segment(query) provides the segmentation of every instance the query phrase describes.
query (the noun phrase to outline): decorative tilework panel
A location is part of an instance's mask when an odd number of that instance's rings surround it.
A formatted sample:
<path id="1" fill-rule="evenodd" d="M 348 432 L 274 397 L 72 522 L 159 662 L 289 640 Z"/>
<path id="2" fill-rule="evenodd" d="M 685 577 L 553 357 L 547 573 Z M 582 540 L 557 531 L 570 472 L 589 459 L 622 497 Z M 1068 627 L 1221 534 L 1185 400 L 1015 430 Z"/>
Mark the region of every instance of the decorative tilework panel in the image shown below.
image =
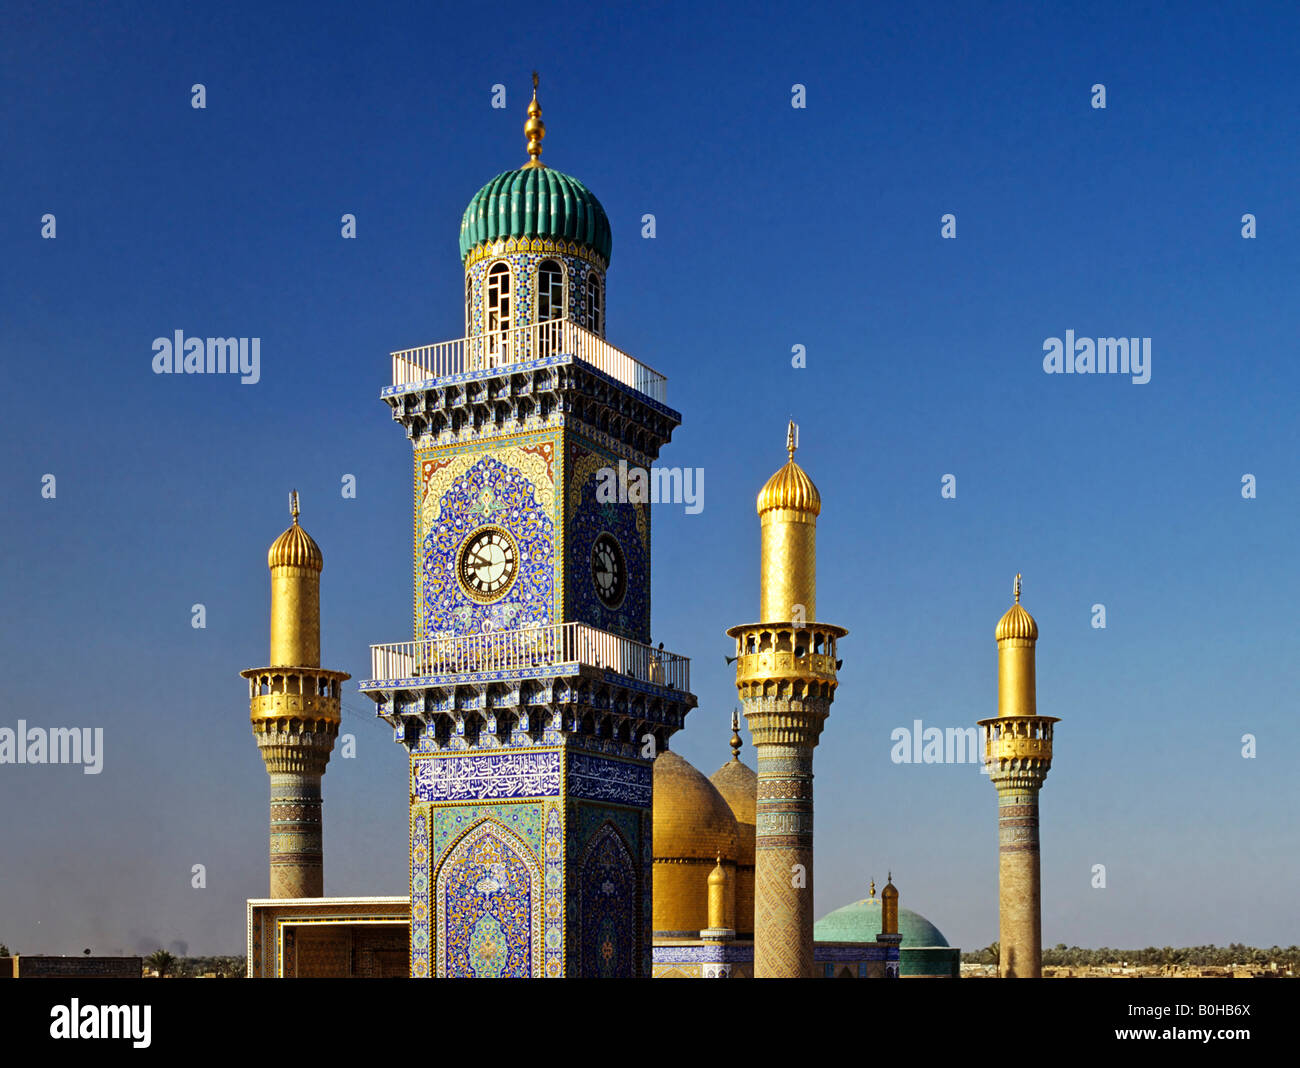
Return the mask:
<path id="1" fill-rule="evenodd" d="M 489 819 L 503 826 L 528 845 L 535 858 L 540 857 L 542 849 L 542 814 L 540 804 L 517 804 L 460 806 L 432 809 L 431 816 L 433 828 L 431 854 L 435 868 L 440 863 L 448 847 L 475 824 L 485 819 Z"/>
<path id="2" fill-rule="evenodd" d="M 651 766 L 575 752 L 569 758 L 568 790 L 571 797 L 649 808 L 651 806 L 653 770 Z"/>
<path id="3" fill-rule="evenodd" d="M 410 853 L 411 875 L 411 931 L 410 950 L 411 958 L 410 977 L 429 978 L 431 936 L 430 925 L 430 894 L 429 873 L 430 867 L 429 814 L 426 808 L 413 809 Z"/>
<path id="4" fill-rule="evenodd" d="M 571 432 L 567 432 L 568 486 L 566 497 L 566 531 L 568 539 L 569 617 L 640 642 L 650 642 L 650 505 L 596 501 L 597 472 L 606 467 L 618 468 L 619 455 L 599 447 Z M 603 532 L 613 535 L 622 550 L 627 573 L 626 591 L 622 603 L 612 610 L 599 599 L 592 578 L 591 556 L 595 541 Z"/>
<path id="5" fill-rule="evenodd" d="M 563 933 L 564 927 L 564 858 L 563 825 L 560 805 L 554 804 L 548 807 L 544 850 L 546 919 L 544 940 L 545 948 L 545 973 L 547 978 L 560 978 L 564 973 Z"/>
<path id="6" fill-rule="evenodd" d="M 412 757 L 412 789 L 419 801 L 486 800 L 560 796 L 561 754 L 557 751 L 517 751 L 511 752 L 477 753 L 471 755 Z"/>
<path id="7" fill-rule="evenodd" d="M 439 976 L 465 978 L 527 978 L 541 973 L 542 888 L 539 867 L 525 843 L 501 825 L 486 819 L 462 836 L 439 868 L 436 885 L 438 941 L 437 964 Z"/>
<path id="8" fill-rule="evenodd" d="M 605 822 L 586 846 L 580 874 L 580 907 L 582 950 L 582 974 L 584 978 L 630 978 L 637 974 L 638 939 L 635 924 L 637 916 L 637 877 L 632 857 L 627 845 L 611 823 Z"/>
<path id="9" fill-rule="evenodd" d="M 522 435 L 516 438 L 491 441 L 479 446 L 425 450 L 416 455 L 417 486 L 416 533 L 417 635 L 426 639 L 550 624 L 558 619 L 559 599 L 556 569 L 558 540 L 553 435 Z M 465 594 L 456 579 L 456 563 L 462 546 L 475 531 L 489 523 L 507 529 L 517 542 L 519 553 L 518 573 L 505 596 L 490 604 L 480 604 Z"/>

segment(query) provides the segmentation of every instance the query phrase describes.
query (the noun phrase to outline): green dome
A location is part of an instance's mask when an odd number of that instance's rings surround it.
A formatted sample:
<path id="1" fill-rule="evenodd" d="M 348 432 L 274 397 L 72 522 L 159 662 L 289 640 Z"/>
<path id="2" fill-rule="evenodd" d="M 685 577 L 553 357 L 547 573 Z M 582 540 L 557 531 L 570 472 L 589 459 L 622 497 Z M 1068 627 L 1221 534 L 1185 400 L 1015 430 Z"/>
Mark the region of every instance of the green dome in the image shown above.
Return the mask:
<path id="1" fill-rule="evenodd" d="M 463 261 L 474 248 L 486 243 L 522 237 L 570 241 L 589 247 L 608 263 L 612 246 L 612 235 L 607 215 L 597 198 L 577 179 L 549 167 L 526 165 L 518 169 L 502 173 L 483 186 L 470 202 L 463 216 L 460 234 L 460 252 Z"/>
<path id="2" fill-rule="evenodd" d="M 880 898 L 868 898 L 845 906 L 826 915 L 814 924 L 814 940 L 824 942 L 875 942 L 882 927 Z M 942 933 L 922 915 L 900 906 L 898 912 L 898 922 L 902 948 L 927 947 L 945 947 L 949 945 Z"/>

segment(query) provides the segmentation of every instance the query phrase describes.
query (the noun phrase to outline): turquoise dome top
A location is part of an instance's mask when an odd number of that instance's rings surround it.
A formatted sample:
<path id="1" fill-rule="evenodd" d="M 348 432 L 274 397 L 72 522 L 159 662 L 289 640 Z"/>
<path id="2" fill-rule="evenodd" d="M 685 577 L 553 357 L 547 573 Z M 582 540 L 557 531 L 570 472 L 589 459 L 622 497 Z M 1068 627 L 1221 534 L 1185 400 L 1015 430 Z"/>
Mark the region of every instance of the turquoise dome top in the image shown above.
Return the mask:
<path id="1" fill-rule="evenodd" d="M 831 942 L 875 942 L 882 925 L 881 903 L 879 898 L 868 898 L 845 906 L 826 915 L 814 924 L 814 937 L 816 941 Z M 898 910 L 898 922 L 902 948 L 931 947 L 945 947 L 949 945 L 942 933 L 922 915 L 900 906 Z"/>
<path id="2" fill-rule="evenodd" d="M 546 166 L 529 164 L 518 169 L 502 173 L 485 184 L 471 200 L 463 215 L 459 243 L 462 260 L 474 249 L 485 243 L 521 237 L 561 240 L 587 246 L 608 263 L 612 246 L 612 236 L 608 218 L 600 202 L 578 179 Z"/>

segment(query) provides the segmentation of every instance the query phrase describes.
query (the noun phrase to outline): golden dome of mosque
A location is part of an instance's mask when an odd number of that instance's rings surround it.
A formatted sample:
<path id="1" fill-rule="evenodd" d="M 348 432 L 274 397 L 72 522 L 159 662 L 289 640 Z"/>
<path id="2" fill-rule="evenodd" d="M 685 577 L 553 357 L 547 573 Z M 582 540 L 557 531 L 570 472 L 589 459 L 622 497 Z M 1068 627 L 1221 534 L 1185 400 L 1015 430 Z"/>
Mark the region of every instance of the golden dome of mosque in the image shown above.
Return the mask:
<path id="1" fill-rule="evenodd" d="M 817 516 L 821 510 L 820 493 L 810 478 L 794 460 L 795 445 L 793 421 L 787 435 L 788 462 L 772 475 L 759 493 L 757 500 L 757 509 L 759 516 L 770 510 L 794 510 Z"/>
<path id="2" fill-rule="evenodd" d="M 728 860 L 735 860 L 738 829 L 731 807 L 709 779 L 675 752 L 664 751 L 655 759 L 653 790 L 653 851 L 656 860 L 698 859 L 714 862 L 719 853 Z"/>
<path id="3" fill-rule="evenodd" d="M 300 527 L 298 520 L 298 504 L 296 491 L 292 495 L 291 513 L 293 518 L 292 525 L 273 542 L 268 552 L 268 567 L 273 568 L 285 566 L 308 568 L 319 572 L 323 570 L 323 555 L 315 540 Z"/>
<path id="4" fill-rule="evenodd" d="M 707 778 L 682 757 L 670 751 L 662 751 L 654 761 L 653 802 L 653 928 L 657 935 L 692 938 L 708 926 L 708 879 L 717 863 L 736 864 L 740 829 L 727 801 Z"/>
<path id="5" fill-rule="evenodd" d="M 1017 574 L 1014 587 L 1015 603 L 999 620 L 995 632 L 995 640 L 999 642 L 1008 639 L 1021 639 L 1034 641 L 1038 640 L 1038 628 L 1035 620 L 1020 604 L 1020 594 L 1021 576 Z"/>
<path id="6" fill-rule="evenodd" d="M 737 822 L 750 825 L 750 835 L 756 820 L 757 773 L 736 758 L 724 764 L 711 776 L 710 781 L 728 804 Z M 750 842 L 751 856 L 753 846 Z"/>

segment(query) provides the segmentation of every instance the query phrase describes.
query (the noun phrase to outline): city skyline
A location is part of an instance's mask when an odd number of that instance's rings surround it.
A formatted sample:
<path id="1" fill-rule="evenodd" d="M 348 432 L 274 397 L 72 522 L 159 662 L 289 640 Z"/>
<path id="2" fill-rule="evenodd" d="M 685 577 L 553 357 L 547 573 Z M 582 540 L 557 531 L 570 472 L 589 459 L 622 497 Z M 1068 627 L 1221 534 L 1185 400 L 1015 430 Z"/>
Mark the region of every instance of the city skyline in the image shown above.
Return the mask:
<path id="1" fill-rule="evenodd" d="M 27 952 L 140 951 L 184 941 L 195 955 L 239 951 L 244 901 L 265 891 L 266 774 L 249 740 L 243 668 L 266 660 L 268 544 L 287 526 L 286 493 L 300 491 L 303 523 L 323 550 L 321 662 L 348 674 L 340 733 L 356 736 L 356 758 L 334 757 L 324 784 L 326 894 L 396 894 L 406 890 L 406 756 L 355 688 L 369 673 L 369 643 L 410 639 L 410 453 L 378 394 L 390 379 L 389 351 L 462 336 L 463 294 L 455 231 L 472 191 L 525 158 L 520 119 L 532 68 L 544 78 L 547 161 L 581 176 L 611 214 L 607 338 L 668 377 L 666 402 L 684 416 L 659 464 L 704 471 L 702 509 L 657 505 L 651 637 L 691 659 L 697 707 L 670 746 L 707 775 L 726 761 L 735 691 L 727 627 L 758 616 L 756 493 L 783 458 L 787 419 L 801 426 L 799 460 L 821 491 L 819 616 L 848 628 L 835 708 L 817 750 L 816 917 L 857 899 L 891 870 L 902 900 L 966 949 L 997 938 L 996 799 L 977 763 L 895 762 L 896 730 L 970 728 L 997 710 L 995 626 L 1023 572 L 1023 602 L 1038 622 L 1037 706 L 1062 722 L 1041 814 L 1043 945 L 1294 944 L 1287 894 L 1298 878 L 1293 693 L 1298 499 L 1288 247 L 1299 224 L 1293 136 L 1276 103 L 1297 89 L 1279 24 L 1201 12 L 1177 27 L 1115 8 L 1101 16 L 788 12 L 737 20 L 679 9 L 607 24 L 562 4 L 542 27 L 511 6 L 492 55 L 471 61 L 453 41 L 473 31 L 472 16 L 412 14 L 387 24 L 326 9 L 312 25 L 247 10 L 174 16 L 167 28 L 113 13 L 6 14 L 0 89 L 12 118 L 2 192 L 5 409 L 4 645 L 13 693 L 0 727 L 103 728 L 103 771 L 0 765 L 0 855 L 1 940 Z M 259 338 L 259 377 L 154 374 L 156 337 Z M 1065 336 L 1150 338 L 1149 376 L 1045 374 L 1043 356 Z M 562 52 L 576 25 L 586 48 Z"/>

